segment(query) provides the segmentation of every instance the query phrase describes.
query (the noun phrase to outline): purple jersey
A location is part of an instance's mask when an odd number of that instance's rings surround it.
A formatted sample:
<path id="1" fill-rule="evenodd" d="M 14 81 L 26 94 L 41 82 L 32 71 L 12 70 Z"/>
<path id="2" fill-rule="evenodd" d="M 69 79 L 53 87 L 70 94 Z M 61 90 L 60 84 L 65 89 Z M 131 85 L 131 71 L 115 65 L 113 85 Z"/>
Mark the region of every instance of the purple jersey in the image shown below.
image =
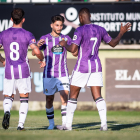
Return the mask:
<path id="1" fill-rule="evenodd" d="M 36 43 L 35 37 L 31 33 L 27 31 L 22 28 L 16 28 L 12 27 L 6 30 L 1 33 L 0 34 L 0 44 L 3 45 L 4 50 L 6 59 L 5 72 L 5 78 L 8 79 L 15 79 L 28 78 L 30 75 L 30 70 L 27 56 L 28 46 L 34 43 Z"/>
<path id="2" fill-rule="evenodd" d="M 44 54 L 46 61 L 46 67 L 44 69 L 43 77 L 46 78 L 52 78 L 52 77 L 56 78 L 61 77 L 68 76 L 67 61 L 67 50 L 63 47 L 59 46 L 59 41 L 64 40 L 68 40 L 67 44 L 70 45 L 71 43 L 71 39 L 70 37 L 66 35 L 62 35 L 62 34 L 58 37 L 52 37 L 50 33 L 48 34 L 43 36 L 39 39 L 43 39 L 45 40 L 45 44 L 40 47 L 40 50 L 44 49 Z"/>
<path id="3" fill-rule="evenodd" d="M 78 57 L 77 63 L 76 64 L 74 70 L 78 72 L 85 73 L 101 72 L 102 70 L 102 68 L 100 60 L 98 56 L 98 51 L 100 44 L 102 40 L 107 43 L 109 43 L 111 41 L 111 37 L 108 34 L 105 29 L 97 25 L 91 24 L 87 24 L 82 26 L 76 29 L 74 34 L 72 43 L 73 43 L 79 46 Z"/>

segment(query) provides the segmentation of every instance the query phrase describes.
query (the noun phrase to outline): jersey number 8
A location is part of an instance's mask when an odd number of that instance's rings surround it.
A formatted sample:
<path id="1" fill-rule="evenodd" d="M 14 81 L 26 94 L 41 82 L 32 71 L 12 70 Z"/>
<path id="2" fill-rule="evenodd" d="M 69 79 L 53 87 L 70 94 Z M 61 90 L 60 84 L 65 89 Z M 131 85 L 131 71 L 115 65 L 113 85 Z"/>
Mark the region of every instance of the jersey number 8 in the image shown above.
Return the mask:
<path id="1" fill-rule="evenodd" d="M 12 42 L 10 45 L 10 51 L 11 49 L 10 55 L 10 59 L 14 61 L 17 61 L 19 58 L 19 51 L 18 53 L 19 48 L 19 44 L 16 42 Z M 12 47 L 15 46 L 15 49 Z M 15 58 L 14 56 L 15 53 Z"/>

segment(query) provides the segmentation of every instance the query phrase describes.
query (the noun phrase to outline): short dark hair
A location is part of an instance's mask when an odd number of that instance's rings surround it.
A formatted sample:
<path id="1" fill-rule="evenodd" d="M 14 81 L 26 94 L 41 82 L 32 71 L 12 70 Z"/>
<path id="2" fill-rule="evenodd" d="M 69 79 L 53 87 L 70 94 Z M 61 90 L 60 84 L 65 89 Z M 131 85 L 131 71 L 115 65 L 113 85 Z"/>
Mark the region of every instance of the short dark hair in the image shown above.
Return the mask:
<path id="1" fill-rule="evenodd" d="M 24 16 L 24 11 L 20 8 L 14 8 L 12 12 L 11 11 L 11 16 L 13 20 L 14 24 L 16 24 L 16 25 L 20 23 L 22 20 Z"/>
<path id="2" fill-rule="evenodd" d="M 64 17 L 60 15 L 55 15 L 51 17 L 52 24 L 53 23 L 57 21 L 62 21 L 63 24 L 64 22 Z"/>
<path id="3" fill-rule="evenodd" d="M 86 14 L 90 15 L 90 10 L 87 8 L 81 8 L 79 12 L 79 14 L 81 14 L 88 13 Z"/>

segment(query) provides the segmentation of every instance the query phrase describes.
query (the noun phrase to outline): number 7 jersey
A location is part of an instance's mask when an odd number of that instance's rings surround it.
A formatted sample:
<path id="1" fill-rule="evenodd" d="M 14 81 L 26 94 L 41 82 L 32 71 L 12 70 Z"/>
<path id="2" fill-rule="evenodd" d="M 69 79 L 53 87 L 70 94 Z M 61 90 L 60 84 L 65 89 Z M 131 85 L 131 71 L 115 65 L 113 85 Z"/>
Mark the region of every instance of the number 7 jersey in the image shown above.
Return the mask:
<path id="1" fill-rule="evenodd" d="M 22 28 L 13 28 L 13 27 L 6 30 L 1 33 L 0 34 L 0 45 L 3 45 L 4 50 L 6 59 L 5 72 L 5 78 L 8 79 L 17 79 L 28 78 L 30 75 L 30 69 L 27 56 L 28 48 L 28 46 L 34 43 L 36 43 L 35 37 L 31 33 L 27 31 Z"/>
<path id="2" fill-rule="evenodd" d="M 79 27 L 75 30 L 72 42 L 73 43 L 79 46 L 78 49 L 78 59 L 75 66 L 74 70 L 78 72 L 85 73 L 102 72 L 102 68 L 100 60 L 98 56 L 98 52 L 100 44 L 102 40 L 107 43 L 109 43 L 111 40 L 112 39 L 108 34 L 104 28 L 94 24 L 86 24 L 80 27 Z"/>

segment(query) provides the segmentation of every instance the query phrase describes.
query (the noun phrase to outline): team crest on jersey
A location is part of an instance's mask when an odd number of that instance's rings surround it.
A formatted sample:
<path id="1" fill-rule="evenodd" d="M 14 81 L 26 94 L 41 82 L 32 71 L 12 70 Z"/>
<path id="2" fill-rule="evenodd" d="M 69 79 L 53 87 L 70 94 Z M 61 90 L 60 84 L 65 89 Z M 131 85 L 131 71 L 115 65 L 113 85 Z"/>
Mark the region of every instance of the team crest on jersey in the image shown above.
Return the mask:
<path id="1" fill-rule="evenodd" d="M 63 53 L 64 49 L 63 47 L 58 44 L 59 45 L 54 46 L 53 48 L 52 46 L 51 52 L 52 50 L 53 54 L 59 55 Z"/>
<path id="2" fill-rule="evenodd" d="M 32 42 L 36 43 L 36 40 L 34 39 L 32 39 Z"/>
<path id="3" fill-rule="evenodd" d="M 77 35 L 74 35 L 73 38 L 73 40 L 76 40 L 77 39 Z"/>

